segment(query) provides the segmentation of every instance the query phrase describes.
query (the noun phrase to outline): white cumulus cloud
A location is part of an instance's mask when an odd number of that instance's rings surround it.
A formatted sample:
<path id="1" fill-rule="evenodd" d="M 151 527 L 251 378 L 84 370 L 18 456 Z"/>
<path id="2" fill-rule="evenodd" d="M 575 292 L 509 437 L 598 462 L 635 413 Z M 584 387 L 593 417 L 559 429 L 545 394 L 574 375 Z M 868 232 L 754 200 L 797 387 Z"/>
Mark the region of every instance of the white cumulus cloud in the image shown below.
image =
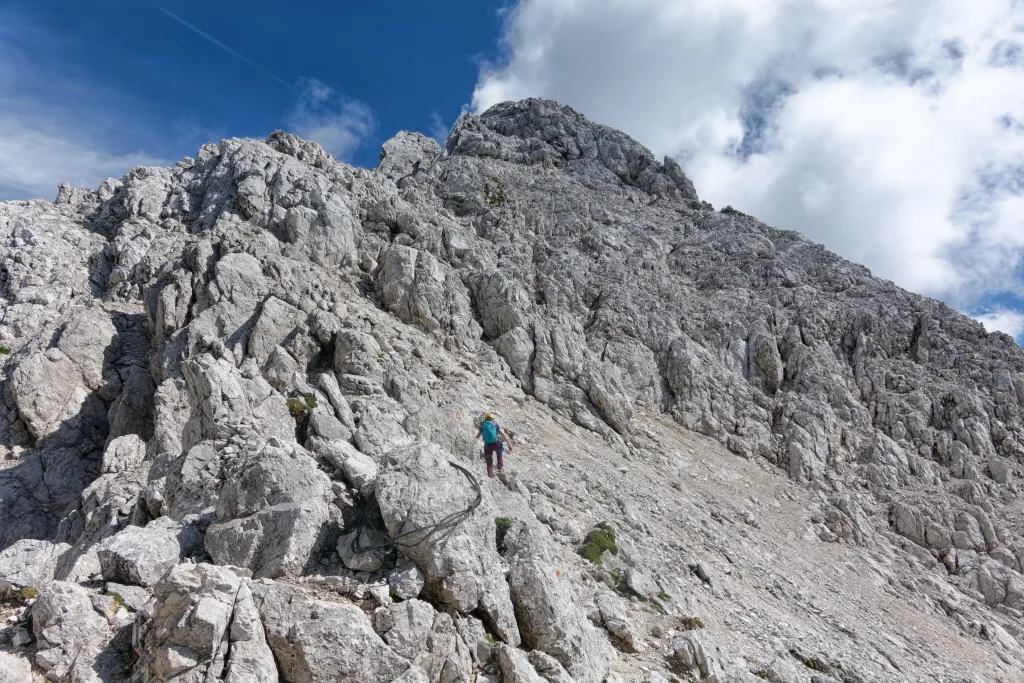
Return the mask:
<path id="1" fill-rule="evenodd" d="M 1012 0 L 696 0 L 521 0 L 506 14 L 503 61 L 484 67 L 472 98 L 478 112 L 499 101 L 534 96 L 558 99 L 597 121 L 624 130 L 658 153 L 677 157 L 691 176 L 701 197 L 719 206 L 729 204 L 779 227 L 796 230 L 909 289 L 942 298 L 961 308 L 976 307 L 994 293 L 1024 293 L 1024 3 Z"/>
<path id="2" fill-rule="evenodd" d="M 287 121 L 288 128 L 302 138 L 316 141 L 327 151 L 340 160 L 348 160 L 352 154 L 373 132 L 376 127 L 376 120 L 371 108 L 364 103 L 343 96 L 317 79 L 307 79 L 301 95 Z"/>
<path id="3" fill-rule="evenodd" d="M 125 152 L 122 145 L 114 144 L 131 114 L 120 108 L 126 104 L 70 68 L 60 72 L 44 68 L 26 46 L 30 44 L 44 55 L 49 48 L 51 37 L 25 22 L 9 7 L 0 11 L 0 201 L 38 197 L 54 200 L 59 182 L 66 181 L 77 187 L 96 187 L 106 177 L 120 177 L 135 165 L 164 165 L 164 160 L 143 150 Z"/>
<path id="4" fill-rule="evenodd" d="M 1024 313 L 1004 308 L 1000 308 L 988 313 L 976 316 L 976 319 L 983 324 L 987 331 L 991 333 L 996 331 L 1003 332 L 1015 338 L 1021 338 L 1024 334 Z"/>

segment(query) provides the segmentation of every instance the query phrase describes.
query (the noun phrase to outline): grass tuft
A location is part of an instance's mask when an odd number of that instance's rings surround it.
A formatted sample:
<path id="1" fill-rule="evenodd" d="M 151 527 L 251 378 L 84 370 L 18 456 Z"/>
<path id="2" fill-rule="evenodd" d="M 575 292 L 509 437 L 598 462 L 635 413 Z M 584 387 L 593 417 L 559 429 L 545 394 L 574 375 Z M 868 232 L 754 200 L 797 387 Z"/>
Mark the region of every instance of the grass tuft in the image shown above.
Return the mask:
<path id="1" fill-rule="evenodd" d="M 512 525 L 512 521 L 510 518 L 502 517 L 498 517 L 495 519 L 496 529 L 496 545 L 499 550 L 502 550 L 505 537 Z"/>
<path id="2" fill-rule="evenodd" d="M 114 612 L 123 607 L 127 612 L 134 612 L 134 610 L 127 605 L 121 595 L 114 591 L 106 591 L 105 595 L 112 598 L 115 604 L 114 608 Z"/>
<path id="3" fill-rule="evenodd" d="M 28 601 L 36 599 L 38 595 L 38 589 L 31 587 L 24 587 L 24 588 L 9 591 L 6 595 L 0 595 L 0 607 L 5 608 L 18 608 L 26 606 Z"/>
<path id="4" fill-rule="evenodd" d="M 582 556 L 594 564 L 600 565 L 602 553 L 607 550 L 614 555 L 618 555 L 618 549 L 613 528 L 607 522 L 601 522 L 595 526 L 595 528 L 589 532 L 585 540 L 585 544 L 581 552 Z"/>
<path id="5" fill-rule="evenodd" d="M 297 398 L 289 398 L 286 403 L 289 411 L 293 418 L 299 419 L 305 416 L 307 409 L 304 401 Z"/>

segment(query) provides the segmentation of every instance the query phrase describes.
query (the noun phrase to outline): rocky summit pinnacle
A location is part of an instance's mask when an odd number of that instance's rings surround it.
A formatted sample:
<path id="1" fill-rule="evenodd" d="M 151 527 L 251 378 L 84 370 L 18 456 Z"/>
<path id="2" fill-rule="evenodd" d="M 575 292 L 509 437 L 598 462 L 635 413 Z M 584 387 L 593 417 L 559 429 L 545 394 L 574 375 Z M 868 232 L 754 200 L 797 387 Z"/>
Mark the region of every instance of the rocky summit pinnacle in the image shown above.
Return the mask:
<path id="1" fill-rule="evenodd" d="M 208 144 L 171 168 L 136 168 L 94 190 L 61 186 L 56 199 L 0 203 L 2 397 L 0 405 L 0 681 L 302 683 L 337 681 L 709 681 L 726 682 L 1021 681 L 1024 668 L 1024 349 L 940 303 L 905 291 L 800 236 L 702 201 L 678 164 L 554 101 L 524 100 L 460 118 L 445 144 L 406 131 L 385 143 L 375 171 L 340 164 L 316 144 L 285 133 Z M 481 414 L 492 412 L 512 441 L 499 477 L 487 478 L 476 433 Z"/>

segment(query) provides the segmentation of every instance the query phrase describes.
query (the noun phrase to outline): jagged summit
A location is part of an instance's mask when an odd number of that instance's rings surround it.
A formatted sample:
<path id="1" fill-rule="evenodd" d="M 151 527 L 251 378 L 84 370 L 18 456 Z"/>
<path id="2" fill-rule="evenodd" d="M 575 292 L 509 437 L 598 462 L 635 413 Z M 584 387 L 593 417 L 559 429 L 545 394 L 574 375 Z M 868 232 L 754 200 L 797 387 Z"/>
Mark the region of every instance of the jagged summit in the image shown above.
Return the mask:
<path id="1" fill-rule="evenodd" d="M 692 184 L 674 159 L 666 156 L 663 164 L 658 163 L 650 151 L 624 133 L 590 121 L 570 108 L 549 100 L 529 99 L 518 102 L 506 102 L 493 106 L 479 117 L 464 116 L 457 122 L 445 146 L 447 153 L 479 157 L 487 157 L 524 164 L 539 163 L 547 167 L 564 168 L 587 184 L 620 181 L 627 185 L 639 188 L 650 194 L 685 200 L 696 200 L 697 196 Z"/>
<path id="2" fill-rule="evenodd" d="M 1024 471 L 1024 349 L 940 303 L 905 291 L 792 232 L 702 202 L 677 164 L 553 101 L 525 100 L 459 119 L 444 147 L 407 131 L 384 143 L 377 170 L 341 165 L 318 145 L 285 133 L 211 143 L 171 168 L 138 168 L 91 191 L 61 186 L 56 200 L 0 203 L 3 373 L 0 377 L 0 581 L 8 582 L 14 622 L 0 633 L 0 666 L 57 680 L 414 681 L 661 680 L 670 675 L 724 681 L 1014 680 L 1024 665 L 1024 519 L 1019 481 Z M 494 411 L 517 442 L 501 480 L 483 477 L 473 418 Z M 619 551 L 580 554 L 596 530 Z M 484 478 L 477 503 L 473 488 L 450 460 Z M 20 587 L 39 588 L 38 601 L 25 611 Z"/>

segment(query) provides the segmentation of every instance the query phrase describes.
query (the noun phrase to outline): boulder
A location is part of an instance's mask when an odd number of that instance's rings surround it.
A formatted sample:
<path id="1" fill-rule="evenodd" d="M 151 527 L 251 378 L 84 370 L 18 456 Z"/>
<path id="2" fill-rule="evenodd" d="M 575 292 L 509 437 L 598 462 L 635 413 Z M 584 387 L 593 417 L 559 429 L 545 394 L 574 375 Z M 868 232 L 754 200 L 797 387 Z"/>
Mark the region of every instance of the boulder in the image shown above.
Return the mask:
<path id="1" fill-rule="evenodd" d="M 378 472 L 377 464 L 371 457 L 362 453 L 346 441 L 336 440 L 319 440 L 313 447 L 316 454 L 336 469 L 340 470 L 346 483 L 357 489 L 361 489 L 366 485 L 371 483 L 376 479 Z"/>
<path id="2" fill-rule="evenodd" d="M 595 601 L 600 614 L 602 624 L 609 632 L 621 641 L 624 649 L 628 652 L 639 652 L 641 641 L 632 624 L 621 600 L 615 595 L 611 593 L 601 593 Z"/>
<path id="3" fill-rule="evenodd" d="M 340 602 L 330 602 L 312 597 L 298 587 L 274 583 L 253 584 L 253 593 L 267 636 L 267 640 L 285 680 L 312 683 L 332 683 L 339 680 L 356 680 L 371 683 L 389 683 L 409 669 L 410 662 L 398 654 L 378 636 L 364 612 L 352 604 Z"/>
<path id="4" fill-rule="evenodd" d="M 359 544 L 355 545 L 356 537 L 355 531 L 343 534 L 338 538 L 336 550 L 344 566 L 351 570 L 359 572 L 374 572 L 382 567 L 384 560 L 383 555 L 372 548 L 373 545 L 382 545 L 389 540 L 383 534 L 366 528 L 360 535 Z M 362 552 L 355 551 L 360 547 L 371 548 Z"/>
<path id="5" fill-rule="evenodd" d="M 328 519 L 328 508 L 333 496 L 329 478 L 320 471 L 311 455 L 296 444 L 286 446 L 274 439 L 259 448 L 243 454 L 229 471 L 217 505 L 215 522 L 208 529 L 205 542 L 206 551 L 215 563 L 247 567 L 258 577 L 299 576 L 323 540 L 322 535 Z"/>
<path id="6" fill-rule="evenodd" d="M 141 622 L 139 630 L 142 645 L 138 668 L 154 680 L 168 680 L 182 683 L 204 681 L 208 671 L 226 671 L 225 681 L 235 683 L 278 683 L 277 670 L 260 621 L 244 571 L 205 564 L 180 564 L 171 569 L 154 588 L 155 603 L 149 620 Z"/>
<path id="7" fill-rule="evenodd" d="M 31 664 L 29 660 L 17 655 L 0 651 L 0 683 L 31 683 L 32 677 Z"/>
<path id="8" fill-rule="evenodd" d="M 423 589 L 425 581 L 422 573 L 414 563 L 409 563 L 395 569 L 388 577 L 388 582 L 391 592 L 401 600 L 407 600 L 418 597 Z"/>
<path id="9" fill-rule="evenodd" d="M 50 680 L 67 680 L 76 683 L 100 683 L 109 672 L 104 672 L 95 667 L 96 659 L 104 649 L 112 635 L 107 619 L 93 608 L 93 596 L 88 590 L 76 584 L 55 580 L 40 591 L 32 610 L 33 630 L 38 642 L 35 658 L 36 666 L 40 668 Z"/>
<path id="10" fill-rule="evenodd" d="M 673 639 L 669 646 L 670 660 L 679 668 L 700 680 L 706 680 L 712 677 L 719 677 L 714 680 L 724 681 L 722 669 L 719 661 L 720 657 L 718 649 L 709 636 L 701 631 L 687 631 Z"/>
<path id="11" fill-rule="evenodd" d="M 139 612 L 144 610 L 152 597 L 151 589 L 144 588 L 137 586 L 107 582 L 105 586 L 105 594 L 110 595 L 116 594 L 125 607 L 134 612 Z"/>
<path id="12" fill-rule="evenodd" d="M 371 335 L 351 329 L 346 329 L 338 332 L 335 341 L 334 368 L 339 375 L 353 375 L 367 378 L 373 382 L 379 384 L 383 376 L 382 358 L 383 354 L 378 343 Z"/>
<path id="13" fill-rule="evenodd" d="M 140 467 L 145 458 L 146 452 L 146 444 L 137 434 L 129 434 L 112 440 L 107 446 L 104 452 L 101 468 L 102 473 L 110 474 L 133 470 Z"/>
<path id="14" fill-rule="evenodd" d="M 265 632 L 249 586 L 246 581 L 240 588 L 236 596 L 232 621 L 229 629 L 230 657 L 228 661 L 224 683 L 278 683 L 278 669 L 271 650 L 267 642 Z"/>
<path id="15" fill-rule="evenodd" d="M 170 528 L 154 523 L 145 528 L 130 526 L 103 541 L 97 549 L 97 555 L 104 580 L 146 587 L 155 585 L 169 568 L 177 564 L 186 552 L 178 538 L 184 532 L 178 528 Z"/>
<path id="16" fill-rule="evenodd" d="M 497 646 L 497 659 L 502 678 L 505 683 L 546 683 L 546 679 L 540 676 L 532 665 L 526 653 L 502 643 Z"/>
<path id="17" fill-rule="evenodd" d="M 419 529 L 424 531 L 402 536 L 401 551 L 418 566 L 425 579 L 424 592 L 430 599 L 465 614 L 478 610 L 487 617 L 496 634 L 508 644 L 519 644 L 519 634 L 509 594 L 495 546 L 495 514 L 488 495 L 483 495 L 479 507 L 472 509 L 478 492 L 463 473 L 447 463 L 452 458 L 437 445 L 428 443 L 394 449 L 384 459 L 376 486 L 376 498 L 385 524 L 392 537 Z M 434 525 L 462 512 L 468 513 L 456 523 L 440 530 L 434 530 Z"/>
<path id="18" fill-rule="evenodd" d="M 381 608 L 374 615 L 375 626 L 385 642 L 399 655 L 411 661 L 415 659 L 426 647 L 433 625 L 436 612 L 431 605 L 416 599 L 412 599 Z"/>
<path id="19" fill-rule="evenodd" d="M 506 534 L 504 541 L 510 564 L 508 582 L 523 642 L 528 648 L 541 650 L 558 660 L 579 683 L 599 683 L 607 672 L 609 653 L 607 643 L 592 626 L 574 600 L 567 579 L 556 573 L 546 542 L 539 531 L 520 522 L 514 524 Z"/>
<path id="20" fill-rule="evenodd" d="M 566 672 L 562 665 L 554 658 L 547 654 L 539 650 L 534 650 L 528 653 L 528 657 L 529 661 L 540 676 L 549 683 L 576 683 L 575 679 Z"/>
<path id="21" fill-rule="evenodd" d="M 441 149 L 436 140 L 416 132 L 400 131 L 395 137 L 385 142 L 382 148 L 378 165 L 376 170 L 395 181 L 424 169 L 441 154 Z"/>
<path id="22" fill-rule="evenodd" d="M 11 390 L 18 413 L 34 440 L 54 445 L 73 446 L 84 440 L 103 441 L 106 436 L 107 420 L 102 402 L 85 383 L 80 368 L 58 348 L 51 348 L 44 352 L 34 353 L 20 362 L 11 374 Z"/>
<path id="23" fill-rule="evenodd" d="M 61 557 L 71 549 L 71 545 L 40 540 L 22 539 L 0 552 L 0 581 L 5 581 L 23 587 L 43 587 L 54 579 Z"/>

